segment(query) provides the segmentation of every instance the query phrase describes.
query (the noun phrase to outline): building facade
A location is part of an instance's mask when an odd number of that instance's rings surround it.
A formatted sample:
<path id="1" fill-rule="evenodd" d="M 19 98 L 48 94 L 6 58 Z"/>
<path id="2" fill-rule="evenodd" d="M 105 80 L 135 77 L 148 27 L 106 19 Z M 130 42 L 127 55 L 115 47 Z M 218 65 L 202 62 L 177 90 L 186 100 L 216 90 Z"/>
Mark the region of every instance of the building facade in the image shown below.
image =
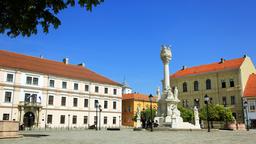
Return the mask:
<path id="1" fill-rule="evenodd" d="M 248 120 L 248 124 L 250 128 L 256 128 L 256 74 L 254 73 L 252 74 L 251 74 L 247 82 L 247 84 L 244 93 L 244 98 L 243 100 L 247 102 L 247 107 L 244 106 L 244 111 L 246 125 L 247 123 L 247 118 Z M 248 113 L 248 117 L 246 116 Z"/>
<path id="2" fill-rule="evenodd" d="M 227 60 L 221 59 L 220 62 L 188 68 L 184 67 L 180 70 L 170 76 L 171 86 L 177 86 L 179 91 L 179 98 L 183 106 L 192 108 L 195 106 L 201 107 L 204 106 L 204 96 L 207 94 L 210 98 L 210 103 L 217 104 L 222 104 L 231 108 L 234 116 L 238 122 L 243 122 L 243 114 L 242 99 L 244 90 L 248 79 L 251 73 L 255 72 L 255 68 L 251 60 L 247 55 L 242 58 Z"/>
<path id="3" fill-rule="evenodd" d="M 146 109 L 150 108 L 151 101 L 150 103 L 149 98 L 149 96 L 142 94 L 135 93 L 131 93 L 129 94 L 123 94 L 122 101 L 122 125 L 124 126 L 128 126 L 135 127 L 136 125 L 136 121 L 132 119 L 134 118 L 134 117 L 137 113 L 138 108 L 141 110 L 139 111 L 143 111 Z M 157 104 L 156 97 L 153 97 L 152 106 L 153 109 L 157 110 Z"/>
<path id="4" fill-rule="evenodd" d="M 66 59 L 62 62 L 58 62 L 19 54 L 0 50 L 0 120 L 8 120 L 19 121 L 20 125 L 24 125 L 26 127 L 37 127 L 42 128 L 46 127 L 57 128 L 86 127 L 96 124 L 102 127 L 119 127 L 121 123 L 122 90 L 121 84 L 113 81 L 90 70 L 82 65 L 73 65 L 68 63 L 68 59 Z M 95 105 L 100 104 L 100 108 Z"/>

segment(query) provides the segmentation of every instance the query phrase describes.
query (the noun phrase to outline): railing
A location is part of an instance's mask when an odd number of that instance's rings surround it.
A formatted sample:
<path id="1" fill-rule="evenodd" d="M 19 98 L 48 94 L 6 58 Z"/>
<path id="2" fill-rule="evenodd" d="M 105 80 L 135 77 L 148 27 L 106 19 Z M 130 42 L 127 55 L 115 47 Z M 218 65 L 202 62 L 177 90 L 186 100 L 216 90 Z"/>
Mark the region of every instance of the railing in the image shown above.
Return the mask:
<path id="1" fill-rule="evenodd" d="M 34 107 L 41 107 L 41 105 L 42 107 L 41 102 L 26 102 L 23 101 L 19 102 L 20 107 L 21 106 Z"/>

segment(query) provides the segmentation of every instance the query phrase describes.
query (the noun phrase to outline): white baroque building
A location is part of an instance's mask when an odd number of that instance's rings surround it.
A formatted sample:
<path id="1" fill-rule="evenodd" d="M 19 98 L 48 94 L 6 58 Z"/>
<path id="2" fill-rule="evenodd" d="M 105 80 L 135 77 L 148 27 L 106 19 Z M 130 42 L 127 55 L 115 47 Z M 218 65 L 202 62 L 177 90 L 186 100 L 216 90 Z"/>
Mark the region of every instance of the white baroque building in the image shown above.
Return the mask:
<path id="1" fill-rule="evenodd" d="M 56 128 L 87 127 L 93 125 L 97 122 L 99 127 L 119 127 L 121 123 L 122 87 L 122 85 L 96 73 L 84 67 L 84 64 L 76 65 L 69 64 L 67 58 L 60 62 L 28 56 L 2 50 L 0 50 L 0 120 L 6 120 L 19 121 L 20 125 L 24 125 L 26 127 L 36 127 L 40 128 L 49 127 Z M 101 107 L 101 111 L 99 114 L 99 108 L 96 109 L 96 105 L 97 101 Z"/>

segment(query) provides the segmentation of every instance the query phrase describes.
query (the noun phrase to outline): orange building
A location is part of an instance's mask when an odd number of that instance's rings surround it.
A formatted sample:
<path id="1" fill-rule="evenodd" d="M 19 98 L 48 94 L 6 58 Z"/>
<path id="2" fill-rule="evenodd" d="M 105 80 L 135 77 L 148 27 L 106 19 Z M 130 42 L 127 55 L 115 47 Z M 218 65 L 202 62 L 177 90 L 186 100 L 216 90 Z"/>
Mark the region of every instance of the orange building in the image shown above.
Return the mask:
<path id="1" fill-rule="evenodd" d="M 147 95 L 135 93 L 130 93 L 132 94 L 123 94 L 122 99 L 122 125 L 125 126 L 130 126 L 134 127 L 136 125 L 136 121 L 133 121 L 133 118 L 135 114 L 136 116 L 138 106 L 142 112 L 144 108 L 145 109 L 150 108 L 150 103 L 149 98 Z M 153 97 L 152 107 L 153 109 L 157 109 L 157 98 L 155 97 Z"/>

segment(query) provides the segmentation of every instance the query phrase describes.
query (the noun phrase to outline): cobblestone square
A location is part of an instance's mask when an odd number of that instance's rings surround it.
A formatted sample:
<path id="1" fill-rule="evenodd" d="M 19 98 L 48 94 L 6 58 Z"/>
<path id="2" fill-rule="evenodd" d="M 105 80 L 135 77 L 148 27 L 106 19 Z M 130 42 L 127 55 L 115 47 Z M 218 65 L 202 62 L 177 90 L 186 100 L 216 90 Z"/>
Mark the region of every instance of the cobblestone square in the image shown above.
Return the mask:
<path id="1" fill-rule="evenodd" d="M 26 136 L 22 138 L 10 139 L 1 139 L 0 142 L 2 144 L 134 144 L 171 144 L 169 143 L 178 144 L 231 144 L 244 144 L 242 143 L 250 144 L 254 144 L 256 140 L 256 131 L 252 130 L 248 132 L 246 131 L 218 131 L 216 130 L 209 133 L 205 131 L 156 131 L 152 132 L 148 131 L 134 131 L 131 129 L 121 129 L 121 131 L 109 131 L 105 130 L 97 131 L 92 130 L 62 131 L 30 131 L 22 132 L 22 134 L 34 134 L 49 135 L 47 136 L 36 137 Z"/>

